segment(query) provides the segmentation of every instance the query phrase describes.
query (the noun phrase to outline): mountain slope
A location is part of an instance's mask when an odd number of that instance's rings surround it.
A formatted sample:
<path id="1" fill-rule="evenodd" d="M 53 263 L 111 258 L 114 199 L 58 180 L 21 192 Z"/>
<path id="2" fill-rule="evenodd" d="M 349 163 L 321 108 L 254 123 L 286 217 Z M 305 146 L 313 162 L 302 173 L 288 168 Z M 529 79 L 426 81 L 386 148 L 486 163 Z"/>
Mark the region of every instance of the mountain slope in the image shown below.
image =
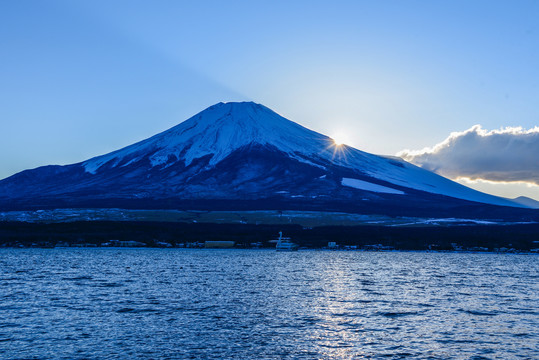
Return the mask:
<path id="1" fill-rule="evenodd" d="M 64 166 L 50 166 L 24 171 L 0 182 L 0 208 L 76 207 L 87 206 L 120 207 L 129 204 L 136 207 L 155 206 L 205 206 L 209 209 L 219 201 L 227 201 L 231 204 L 246 201 L 244 207 L 264 207 L 266 203 L 278 208 L 295 207 L 307 207 L 320 209 L 345 207 L 347 211 L 363 211 L 370 208 L 388 212 L 390 207 L 412 210 L 419 207 L 432 209 L 465 207 L 471 202 L 502 206 L 525 207 L 524 205 L 476 191 L 408 163 L 398 158 L 377 156 L 346 146 L 336 146 L 331 138 L 315 132 L 282 117 L 264 106 L 253 103 L 219 103 L 168 130 L 125 148 L 76 164 Z"/>
<path id="2" fill-rule="evenodd" d="M 527 207 L 535 209 L 539 209 L 539 201 L 523 196 L 521 196 L 511 200 L 526 207 Z"/>

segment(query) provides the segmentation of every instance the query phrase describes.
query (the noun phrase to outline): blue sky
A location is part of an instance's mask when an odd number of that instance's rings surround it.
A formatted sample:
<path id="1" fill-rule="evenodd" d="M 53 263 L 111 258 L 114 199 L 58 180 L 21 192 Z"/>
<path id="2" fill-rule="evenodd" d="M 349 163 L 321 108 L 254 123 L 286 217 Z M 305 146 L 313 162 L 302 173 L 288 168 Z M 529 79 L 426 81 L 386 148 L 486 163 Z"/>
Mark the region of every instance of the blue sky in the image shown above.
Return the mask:
<path id="1" fill-rule="evenodd" d="M 126 1 L 67 1 L 5 0 L 0 3 L 0 179 L 24 169 L 43 165 L 73 163 L 123 147 L 175 125 L 216 102 L 249 100 L 264 104 L 284 116 L 314 130 L 330 135 L 344 134 L 348 144 L 368 152 L 393 155 L 405 150 L 431 148 L 445 141 L 452 132 L 463 132 L 477 125 L 489 131 L 507 127 L 535 128 L 539 122 L 539 1 Z M 467 184 L 506 196 L 528 195 L 539 199 L 539 189 L 529 178 L 519 183 L 470 182 L 467 174 Z"/>

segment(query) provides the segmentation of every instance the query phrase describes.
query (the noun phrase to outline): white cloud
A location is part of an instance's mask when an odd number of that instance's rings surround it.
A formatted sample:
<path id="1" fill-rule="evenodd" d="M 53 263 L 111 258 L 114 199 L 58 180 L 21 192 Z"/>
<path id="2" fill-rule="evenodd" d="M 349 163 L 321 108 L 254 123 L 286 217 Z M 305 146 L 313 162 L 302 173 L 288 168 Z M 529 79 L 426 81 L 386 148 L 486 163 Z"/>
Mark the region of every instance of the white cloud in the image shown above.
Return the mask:
<path id="1" fill-rule="evenodd" d="M 498 130 L 487 131 L 478 124 L 465 131 L 451 133 L 448 138 L 432 147 L 421 150 L 404 150 L 396 154 L 408 161 L 427 169 L 453 179 L 457 179 L 465 177 L 473 180 L 478 179 L 499 182 L 525 182 L 539 185 L 539 126 L 527 130 L 520 127 L 509 127 Z"/>

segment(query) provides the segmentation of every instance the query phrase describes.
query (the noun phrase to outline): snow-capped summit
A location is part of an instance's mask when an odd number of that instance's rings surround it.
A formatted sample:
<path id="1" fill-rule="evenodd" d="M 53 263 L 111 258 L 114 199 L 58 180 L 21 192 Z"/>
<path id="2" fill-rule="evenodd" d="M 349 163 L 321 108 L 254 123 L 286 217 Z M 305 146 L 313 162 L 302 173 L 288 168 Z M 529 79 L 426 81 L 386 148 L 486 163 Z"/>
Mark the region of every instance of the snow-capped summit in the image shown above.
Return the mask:
<path id="1" fill-rule="evenodd" d="M 307 129 L 298 124 L 288 120 L 262 105 L 251 102 L 228 102 L 214 105 L 172 128 L 143 141 L 114 152 L 88 160 L 83 164 L 87 172 L 94 173 L 103 165 L 112 161 L 113 165 L 121 164 L 124 158 L 134 162 L 152 152 L 150 159 L 152 166 L 162 165 L 168 163 L 173 159 L 183 161 L 188 167 L 194 159 L 212 155 L 209 165 L 215 165 L 236 150 L 250 144 L 271 145 L 292 156 L 297 152 L 312 155 L 322 152 L 332 144 L 332 140 L 326 136 Z"/>
<path id="2" fill-rule="evenodd" d="M 409 215 L 413 213 L 430 214 L 437 211 L 449 214 L 455 209 L 476 208 L 482 204 L 521 207 L 526 205 L 476 191 L 408 163 L 399 158 L 373 155 L 345 145 L 337 146 L 331 138 L 306 128 L 281 116 L 264 106 L 250 102 L 215 104 L 167 131 L 121 149 L 77 164 L 65 166 L 50 166 L 24 171 L 0 182 L 0 207 L 30 208 L 45 207 L 153 207 L 213 209 L 217 207 L 229 209 L 303 209 Z"/>

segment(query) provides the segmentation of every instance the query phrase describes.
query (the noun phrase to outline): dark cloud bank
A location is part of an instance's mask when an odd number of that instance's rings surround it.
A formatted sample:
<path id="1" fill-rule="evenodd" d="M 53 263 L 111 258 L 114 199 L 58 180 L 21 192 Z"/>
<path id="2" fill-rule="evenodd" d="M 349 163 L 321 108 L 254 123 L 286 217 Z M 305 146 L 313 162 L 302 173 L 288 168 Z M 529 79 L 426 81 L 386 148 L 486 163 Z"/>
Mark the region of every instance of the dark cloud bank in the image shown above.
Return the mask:
<path id="1" fill-rule="evenodd" d="M 528 130 L 520 128 L 511 128 L 489 131 L 482 129 L 480 125 L 476 125 L 466 131 L 452 133 L 447 139 L 431 148 L 427 148 L 419 151 L 405 150 L 397 154 L 404 159 L 422 167 L 453 179 L 464 177 L 494 181 L 512 182 L 519 181 L 529 182 L 539 185 L 539 126 Z"/>

